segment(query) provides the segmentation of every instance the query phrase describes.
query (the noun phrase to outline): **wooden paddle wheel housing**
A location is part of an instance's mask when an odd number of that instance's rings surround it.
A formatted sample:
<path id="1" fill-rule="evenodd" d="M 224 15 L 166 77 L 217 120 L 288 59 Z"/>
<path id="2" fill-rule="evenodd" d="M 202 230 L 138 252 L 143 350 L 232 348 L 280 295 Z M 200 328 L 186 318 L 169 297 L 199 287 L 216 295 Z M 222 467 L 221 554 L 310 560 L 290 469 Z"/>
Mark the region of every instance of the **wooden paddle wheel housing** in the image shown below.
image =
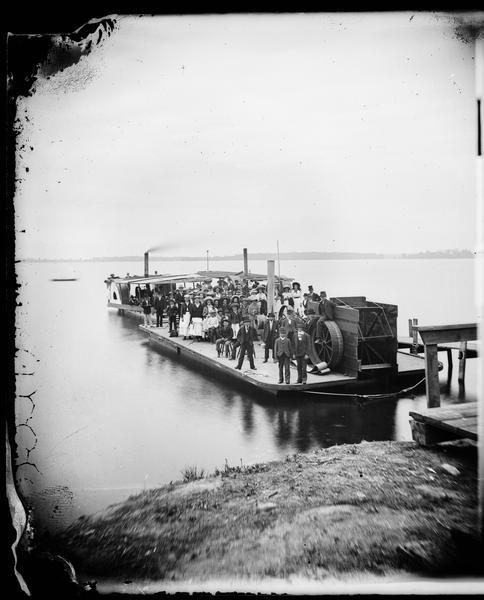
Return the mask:
<path id="1" fill-rule="evenodd" d="M 311 345 L 309 355 L 311 361 L 313 365 L 324 363 L 332 370 L 339 365 L 343 357 L 344 342 L 341 330 L 335 322 L 331 320 L 325 320 L 318 315 L 310 320 L 307 330 L 311 339 Z"/>
<path id="2" fill-rule="evenodd" d="M 367 371 L 382 370 L 397 370 L 397 352 L 398 348 L 397 327 L 398 306 L 370 301 L 363 297 L 335 297 L 330 299 L 332 303 L 333 320 L 319 315 L 319 303 L 311 302 L 307 306 L 314 309 L 316 314 L 310 318 L 306 329 L 311 339 L 310 359 L 314 365 L 325 362 L 331 370 L 337 370 L 349 375 L 358 375 Z"/>

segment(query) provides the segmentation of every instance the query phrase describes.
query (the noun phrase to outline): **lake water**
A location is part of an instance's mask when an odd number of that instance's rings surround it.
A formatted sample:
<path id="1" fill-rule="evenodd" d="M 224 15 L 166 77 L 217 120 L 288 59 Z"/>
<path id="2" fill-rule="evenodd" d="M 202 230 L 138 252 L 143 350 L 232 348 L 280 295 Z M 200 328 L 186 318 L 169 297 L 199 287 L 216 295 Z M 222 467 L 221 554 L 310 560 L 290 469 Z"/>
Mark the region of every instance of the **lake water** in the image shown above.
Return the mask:
<path id="1" fill-rule="evenodd" d="M 143 273 L 142 259 L 138 262 L 19 263 L 17 272 L 21 286 L 17 322 L 17 426 L 18 464 L 29 461 L 18 469 L 17 480 L 26 502 L 33 506 L 39 527 L 54 532 L 79 516 L 97 511 L 138 491 L 177 480 L 183 467 L 193 464 L 210 472 L 226 463 L 236 465 L 280 459 L 289 454 L 342 443 L 355 443 L 365 440 L 411 440 L 408 411 L 426 404 L 425 396 L 376 401 L 362 407 L 353 401 L 339 398 L 316 400 L 296 396 L 290 400 L 269 399 L 239 390 L 188 367 L 150 345 L 138 327 L 140 319 L 120 316 L 116 310 L 106 308 L 107 295 L 104 280 L 109 274 Z M 408 260 L 284 261 L 281 265 L 281 274 L 298 279 L 305 291 L 309 283 L 332 296 L 365 295 L 368 299 L 399 305 L 399 334 L 408 335 L 407 319 L 415 316 L 421 325 L 476 322 L 473 259 Z M 450 393 L 443 393 L 442 404 L 476 400 L 477 360 L 467 362 L 465 394 L 459 393 L 455 368 Z M 185 273 L 206 268 L 203 258 L 198 263 L 150 261 L 151 273 Z M 242 265 L 237 262 L 212 262 L 211 269 L 241 270 Z M 252 261 L 249 254 L 249 268 L 254 272 L 266 272 L 266 261 Z M 79 281 L 54 283 L 50 278 L 75 277 Z M 443 352 L 438 359 L 446 364 Z M 445 382 L 446 368 L 440 378 Z"/>

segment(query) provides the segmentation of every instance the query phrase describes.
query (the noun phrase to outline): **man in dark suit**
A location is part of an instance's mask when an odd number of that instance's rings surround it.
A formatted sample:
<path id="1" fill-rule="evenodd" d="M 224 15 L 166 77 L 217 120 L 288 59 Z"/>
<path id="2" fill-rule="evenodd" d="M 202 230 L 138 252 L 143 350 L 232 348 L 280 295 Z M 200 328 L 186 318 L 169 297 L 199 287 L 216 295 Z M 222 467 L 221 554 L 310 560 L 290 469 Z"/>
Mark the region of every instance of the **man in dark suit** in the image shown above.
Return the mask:
<path id="1" fill-rule="evenodd" d="M 322 332 L 323 322 L 327 320 L 334 320 L 334 316 L 336 304 L 328 299 L 325 291 L 321 291 L 321 301 L 319 304 L 319 313 L 321 317 L 317 323 L 316 336 L 316 341 L 320 341 L 322 337 Z"/>
<path id="2" fill-rule="evenodd" d="M 327 298 L 326 292 L 322 291 L 321 294 L 321 301 L 319 307 L 319 312 L 321 316 L 323 316 L 324 320 L 334 320 L 334 310 L 336 306 L 334 302 L 333 302 Z"/>
<path id="3" fill-rule="evenodd" d="M 320 301 L 321 299 L 319 295 L 316 292 L 315 293 L 312 285 L 309 285 L 308 288 L 308 292 L 309 300 L 314 301 Z"/>
<path id="4" fill-rule="evenodd" d="M 297 383 L 301 383 L 303 384 L 307 383 L 307 362 L 310 346 L 310 339 L 308 334 L 304 330 L 304 322 L 299 322 L 297 326 L 297 332 L 293 339 L 293 342 L 292 346 L 294 355 L 296 359 L 298 375 Z"/>
<path id="5" fill-rule="evenodd" d="M 276 361 L 274 351 L 274 343 L 277 338 L 279 334 L 278 325 L 275 320 L 275 316 L 274 313 L 269 313 L 267 321 L 264 324 L 264 328 L 262 336 L 262 340 L 265 345 L 265 350 L 264 363 L 268 361 L 269 355 L 269 350 L 272 349 L 272 357 L 275 363 Z"/>
<path id="6" fill-rule="evenodd" d="M 290 359 L 292 355 L 292 346 L 288 337 L 286 337 L 286 329 L 282 326 L 279 330 L 279 336 L 276 340 L 274 346 L 274 351 L 279 364 L 279 379 L 278 383 L 283 383 L 283 376 L 284 374 L 286 384 L 290 384 Z"/>
<path id="7" fill-rule="evenodd" d="M 240 351 L 238 363 L 235 369 L 241 370 L 242 365 L 246 352 L 248 357 L 251 369 L 256 370 L 254 362 L 254 341 L 257 340 L 257 333 L 255 329 L 250 326 L 250 319 L 245 319 L 242 326 L 239 331 L 237 337 L 237 341 L 240 347 Z"/>
<path id="8" fill-rule="evenodd" d="M 159 292 L 155 295 L 154 306 L 156 313 L 156 327 L 163 327 L 163 314 L 165 307 L 165 297 Z"/>

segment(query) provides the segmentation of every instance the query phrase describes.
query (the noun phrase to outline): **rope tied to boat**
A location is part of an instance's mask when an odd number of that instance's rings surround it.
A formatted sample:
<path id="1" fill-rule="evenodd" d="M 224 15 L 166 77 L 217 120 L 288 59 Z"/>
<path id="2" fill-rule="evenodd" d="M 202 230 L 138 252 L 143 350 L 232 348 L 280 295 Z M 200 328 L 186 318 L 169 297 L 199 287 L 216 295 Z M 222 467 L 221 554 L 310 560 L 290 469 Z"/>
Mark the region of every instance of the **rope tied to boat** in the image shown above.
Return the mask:
<path id="1" fill-rule="evenodd" d="M 406 395 L 414 390 L 425 381 L 425 377 L 424 377 L 412 386 L 403 389 L 396 392 L 392 392 L 380 394 L 355 394 L 357 393 L 350 394 L 330 392 L 315 391 L 307 390 L 301 390 L 306 394 L 311 394 L 316 395 L 345 397 L 348 398 L 368 400 L 374 399 L 393 398 L 397 398 L 402 395 Z"/>

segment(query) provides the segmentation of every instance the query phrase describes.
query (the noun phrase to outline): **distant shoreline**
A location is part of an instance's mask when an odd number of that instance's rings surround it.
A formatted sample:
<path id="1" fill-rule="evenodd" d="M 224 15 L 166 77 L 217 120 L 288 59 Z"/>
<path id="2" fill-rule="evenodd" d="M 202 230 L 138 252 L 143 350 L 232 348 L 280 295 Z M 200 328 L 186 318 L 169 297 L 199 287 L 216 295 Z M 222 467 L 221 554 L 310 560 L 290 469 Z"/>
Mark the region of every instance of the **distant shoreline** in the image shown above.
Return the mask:
<path id="1" fill-rule="evenodd" d="M 393 254 L 337 253 L 290 253 L 280 254 L 280 260 L 369 260 L 422 259 L 465 259 L 474 258 L 475 254 L 467 249 L 460 251 L 411 253 Z M 133 256 L 78 258 L 58 258 L 54 259 L 40 258 L 28 258 L 19 260 L 19 262 L 28 262 L 32 263 L 47 262 L 143 262 L 143 255 Z M 206 257 L 196 256 L 162 257 L 149 254 L 149 262 L 185 262 L 206 261 Z M 210 262 L 229 261 L 243 261 L 243 254 L 226 256 L 209 256 Z M 249 260 L 277 260 L 277 255 L 268 253 L 254 253 L 249 255 Z"/>

